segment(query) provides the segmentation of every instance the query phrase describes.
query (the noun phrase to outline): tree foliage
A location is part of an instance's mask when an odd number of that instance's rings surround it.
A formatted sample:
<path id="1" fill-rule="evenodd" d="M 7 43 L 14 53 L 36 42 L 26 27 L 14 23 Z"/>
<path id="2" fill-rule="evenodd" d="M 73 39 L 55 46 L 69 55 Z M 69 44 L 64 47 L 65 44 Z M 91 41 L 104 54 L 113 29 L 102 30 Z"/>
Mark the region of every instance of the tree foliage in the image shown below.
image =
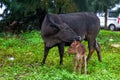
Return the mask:
<path id="1" fill-rule="evenodd" d="M 89 0 L 89 6 L 93 6 L 89 8 L 95 12 L 95 13 L 101 11 L 103 11 L 105 14 L 105 25 L 104 23 L 105 27 L 103 28 L 107 29 L 107 15 L 108 9 L 113 8 L 111 7 L 115 6 L 115 4 L 120 2 L 119 0 Z"/>
<path id="2" fill-rule="evenodd" d="M 49 13 L 66 13 L 75 12 L 80 11 L 78 12 L 85 11 L 94 12 L 96 13 L 98 11 L 104 11 L 106 13 L 105 16 L 106 16 L 105 20 L 107 20 L 107 8 L 108 9 L 115 5 L 115 4 L 119 2 L 119 0 L 0 0 L 0 7 L 3 7 L 4 4 L 6 7 L 2 15 L 1 13 L 0 16 L 2 16 L 5 21 L 10 22 L 14 20 L 19 20 L 23 19 L 23 18 L 31 15 L 35 15 L 36 14 L 36 10 L 38 10 L 40 8 L 44 10 Z M 40 13 L 39 17 L 42 16 Z"/>
<path id="3" fill-rule="evenodd" d="M 26 0 L 1 0 L 0 2 L 0 6 L 1 8 L 4 4 L 6 7 L 6 9 L 5 9 L 3 14 L 1 15 L 4 17 L 8 15 L 10 16 L 6 18 L 10 19 L 9 18 L 11 19 L 11 17 L 14 19 L 16 19 L 22 16 L 26 16 L 29 15 L 34 14 L 36 9 L 39 8 L 45 9 L 47 11 L 51 13 L 66 13 L 80 11 L 89 11 L 98 12 L 96 11 L 101 10 L 106 11 L 106 9 L 110 8 L 116 4 L 114 3 L 118 3 L 120 1 L 118 0 L 28 0 L 30 1 Z"/>
<path id="4" fill-rule="evenodd" d="M 53 12 L 56 13 L 68 13 L 77 11 L 77 8 L 75 4 L 72 0 L 53 0 L 53 4 L 54 8 L 53 6 Z"/>
<path id="5" fill-rule="evenodd" d="M 78 10 L 79 11 L 88 11 L 89 7 L 88 4 L 88 0 L 74 0 L 75 4 L 76 3 Z"/>

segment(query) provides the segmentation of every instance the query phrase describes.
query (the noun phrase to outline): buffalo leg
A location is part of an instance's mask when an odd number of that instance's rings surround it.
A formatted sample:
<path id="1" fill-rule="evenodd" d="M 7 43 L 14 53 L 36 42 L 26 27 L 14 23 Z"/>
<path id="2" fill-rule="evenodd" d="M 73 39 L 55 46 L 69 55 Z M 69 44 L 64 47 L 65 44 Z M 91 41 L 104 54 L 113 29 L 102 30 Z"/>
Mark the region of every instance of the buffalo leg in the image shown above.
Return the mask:
<path id="1" fill-rule="evenodd" d="M 89 61 L 94 51 L 95 50 L 91 48 L 90 47 L 89 52 L 87 59 L 87 63 Z"/>
<path id="2" fill-rule="evenodd" d="M 96 41 L 95 45 L 95 49 L 97 53 L 98 57 L 98 60 L 101 62 L 102 61 L 101 56 L 100 50 L 101 52 L 100 47 L 100 46 L 98 42 Z"/>
<path id="3" fill-rule="evenodd" d="M 89 61 L 94 51 L 94 44 L 95 40 L 93 39 L 88 39 L 88 43 L 89 53 L 87 59 L 87 63 Z"/>
<path id="4" fill-rule="evenodd" d="M 59 52 L 60 58 L 60 65 L 64 64 L 63 63 L 64 50 L 64 43 L 62 43 L 58 45 Z"/>
<path id="5" fill-rule="evenodd" d="M 43 66 L 44 65 L 48 54 L 50 48 L 45 46 L 44 49 L 44 57 L 42 61 Z"/>

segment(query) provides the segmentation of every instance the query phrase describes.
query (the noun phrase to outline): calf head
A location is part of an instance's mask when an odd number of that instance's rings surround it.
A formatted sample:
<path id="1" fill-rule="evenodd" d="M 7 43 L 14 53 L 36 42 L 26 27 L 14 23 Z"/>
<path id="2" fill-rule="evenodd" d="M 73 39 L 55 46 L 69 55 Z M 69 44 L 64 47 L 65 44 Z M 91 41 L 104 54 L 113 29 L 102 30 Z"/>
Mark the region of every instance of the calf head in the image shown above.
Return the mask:
<path id="1" fill-rule="evenodd" d="M 80 44 L 81 45 L 79 41 L 74 41 L 70 46 L 68 49 L 68 53 L 71 54 L 76 54 L 78 50 L 81 50 Z"/>

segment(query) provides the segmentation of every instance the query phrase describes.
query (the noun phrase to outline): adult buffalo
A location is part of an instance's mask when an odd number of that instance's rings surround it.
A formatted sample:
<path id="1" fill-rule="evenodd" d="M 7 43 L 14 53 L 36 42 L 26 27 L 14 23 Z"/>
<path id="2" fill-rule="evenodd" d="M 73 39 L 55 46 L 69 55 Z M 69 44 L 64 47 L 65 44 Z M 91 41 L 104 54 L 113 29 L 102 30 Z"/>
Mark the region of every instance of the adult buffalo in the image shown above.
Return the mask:
<path id="1" fill-rule="evenodd" d="M 100 29 L 100 23 L 98 18 L 95 14 L 91 13 L 81 12 L 83 13 L 77 13 L 61 14 L 48 14 L 46 15 L 42 24 L 41 29 L 42 39 L 43 37 L 45 47 L 44 48 L 44 57 L 42 61 L 42 62 L 44 65 L 50 48 L 55 47 L 53 46 L 58 46 L 60 57 L 60 64 L 64 63 L 63 62 L 64 48 L 64 46 L 67 44 L 73 42 L 73 40 L 78 40 L 78 38 L 80 38 L 80 41 L 85 40 L 89 41 L 88 42 L 89 53 L 87 58 L 87 62 L 89 60 L 95 48 L 96 52 L 97 50 L 98 60 L 101 61 L 100 48 L 100 47 L 97 41 L 96 40 L 97 34 L 99 33 Z M 79 35 L 80 37 L 78 37 Z"/>

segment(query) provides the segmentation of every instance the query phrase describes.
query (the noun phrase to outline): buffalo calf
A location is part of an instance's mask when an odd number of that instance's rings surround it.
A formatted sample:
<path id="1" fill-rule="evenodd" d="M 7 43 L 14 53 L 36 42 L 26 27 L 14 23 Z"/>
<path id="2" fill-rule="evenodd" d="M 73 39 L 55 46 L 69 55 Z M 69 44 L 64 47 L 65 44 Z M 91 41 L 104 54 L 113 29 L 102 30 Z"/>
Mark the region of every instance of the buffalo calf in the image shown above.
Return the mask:
<path id="1" fill-rule="evenodd" d="M 74 41 L 70 46 L 68 50 L 68 54 L 73 54 L 74 56 L 74 71 L 75 73 L 78 65 L 78 69 L 81 74 L 82 63 L 82 59 L 84 59 L 84 73 L 86 74 L 87 73 L 86 69 L 87 65 L 86 58 L 86 51 L 85 46 L 78 41 Z"/>

